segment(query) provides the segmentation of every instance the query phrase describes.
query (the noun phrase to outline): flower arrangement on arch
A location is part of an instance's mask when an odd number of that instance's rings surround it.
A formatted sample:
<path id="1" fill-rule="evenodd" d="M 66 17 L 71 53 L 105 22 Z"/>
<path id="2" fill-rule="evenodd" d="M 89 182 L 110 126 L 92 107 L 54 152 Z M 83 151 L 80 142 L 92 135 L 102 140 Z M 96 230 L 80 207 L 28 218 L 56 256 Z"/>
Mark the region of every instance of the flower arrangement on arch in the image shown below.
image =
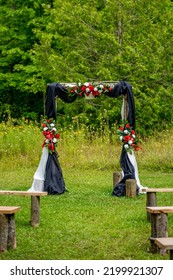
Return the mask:
<path id="1" fill-rule="evenodd" d="M 48 149 L 49 153 L 53 153 L 54 152 L 56 147 L 58 143 L 58 139 L 60 139 L 60 134 L 58 134 L 55 125 L 55 120 L 52 118 L 47 118 L 45 119 L 44 120 L 42 126 L 43 131 L 42 132 L 45 138 L 43 144 L 42 143 L 42 148 L 45 147 Z"/>
<path id="2" fill-rule="evenodd" d="M 75 85 L 71 87 L 68 87 L 68 90 L 69 94 L 77 94 L 82 97 L 92 95 L 93 97 L 97 97 L 102 95 L 112 90 L 112 88 L 108 85 L 102 83 L 98 84 L 94 83 L 86 82 L 84 84 L 80 83 L 78 83 Z"/>
<path id="3" fill-rule="evenodd" d="M 125 150 L 131 154 L 133 150 L 136 151 L 140 150 L 141 148 L 142 147 L 138 146 L 137 142 L 136 134 L 135 130 L 132 129 L 129 123 L 128 123 L 123 126 L 120 126 L 118 130 L 119 138 L 122 142 Z"/>

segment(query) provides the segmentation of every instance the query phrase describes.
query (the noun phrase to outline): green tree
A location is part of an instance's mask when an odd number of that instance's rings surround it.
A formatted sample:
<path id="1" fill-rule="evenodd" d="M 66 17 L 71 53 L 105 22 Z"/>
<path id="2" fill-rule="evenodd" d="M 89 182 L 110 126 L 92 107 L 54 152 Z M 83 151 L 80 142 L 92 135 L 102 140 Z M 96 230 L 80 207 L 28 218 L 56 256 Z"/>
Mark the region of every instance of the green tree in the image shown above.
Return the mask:
<path id="1" fill-rule="evenodd" d="M 1 102 L 5 102 L 9 105 L 15 104 L 16 108 L 12 108 L 12 113 L 16 116 L 32 111 L 32 108 L 20 106 L 25 97 L 27 101 L 35 99 L 34 94 L 40 96 L 39 101 L 33 111 L 42 112 L 42 104 L 41 99 L 46 90 L 46 84 L 52 82 L 69 82 L 101 80 L 111 80 L 118 81 L 124 79 L 132 85 L 136 103 L 136 115 L 140 134 L 152 133 L 153 129 L 162 129 L 172 125 L 173 114 L 172 105 L 172 95 L 173 91 L 172 84 L 173 77 L 172 42 L 173 3 L 169 0 L 161 1 L 149 1 L 144 0 L 140 1 L 128 0 L 121 1 L 115 0 L 92 0 L 88 1 L 80 0 L 69 0 L 65 1 L 59 0 L 50 1 L 32 0 L 28 1 L 12 0 L 0 1 L 1 6 L 0 17 L 0 36 L 1 40 L 0 53 L 0 86 Z M 107 121 L 108 114 L 110 127 L 119 120 L 121 101 L 106 98 L 98 100 L 96 105 L 91 109 L 91 105 L 79 104 L 80 102 L 70 105 L 62 104 L 59 112 L 63 115 L 63 121 L 66 115 L 80 114 L 87 116 L 92 115 L 90 123 L 99 124 L 101 119 L 100 115 Z M 70 122 L 68 118 L 65 123 Z M 105 115 L 104 107 L 107 111 Z"/>

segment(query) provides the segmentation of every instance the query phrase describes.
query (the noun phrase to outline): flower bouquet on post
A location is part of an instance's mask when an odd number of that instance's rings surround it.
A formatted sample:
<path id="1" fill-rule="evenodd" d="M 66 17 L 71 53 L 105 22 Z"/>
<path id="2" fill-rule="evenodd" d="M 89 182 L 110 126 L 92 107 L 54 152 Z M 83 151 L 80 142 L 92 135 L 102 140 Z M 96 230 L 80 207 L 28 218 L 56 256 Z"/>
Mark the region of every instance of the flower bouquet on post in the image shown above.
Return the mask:
<path id="1" fill-rule="evenodd" d="M 141 149 L 141 147 L 137 145 L 138 141 L 136 137 L 136 133 L 135 130 L 132 129 L 129 123 L 128 123 L 123 126 L 120 126 L 118 130 L 119 138 L 122 141 L 124 149 L 131 154 L 132 154 L 132 151 L 137 151 Z"/>
<path id="2" fill-rule="evenodd" d="M 60 134 L 58 134 L 55 126 L 55 120 L 52 118 L 48 118 L 44 119 L 42 126 L 43 131 L 42 132 L 45 138 L 44 139 L 42 146 L 42 148 L 45 147 L 48 149 L 49 153 L 51 153 L 51 155 L 54 151 L 55 153 L 55 149 L 58 143 L 58 141 L 60 138 Z"/>

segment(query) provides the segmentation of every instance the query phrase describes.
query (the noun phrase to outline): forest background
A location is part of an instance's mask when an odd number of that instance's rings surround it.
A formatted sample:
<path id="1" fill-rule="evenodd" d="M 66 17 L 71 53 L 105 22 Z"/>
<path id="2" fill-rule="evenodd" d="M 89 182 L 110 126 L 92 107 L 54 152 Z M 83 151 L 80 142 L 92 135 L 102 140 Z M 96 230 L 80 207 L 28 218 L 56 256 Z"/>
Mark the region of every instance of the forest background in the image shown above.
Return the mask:
<path id="1" fill-rule="evenodd" d="M 173 113 L 173 38 L 172 34 L 173 24 L 173 2 L 169 0 L 162 1 L 152 0 L 144 0 L 140 1 L 128 0 L 121 1 L 113 0 L 72 0 L 68 1 L 60 0 L 0 0 L 0 122 L 10 120 L 16 125 L 22 117 L 27 121 L 34 120 L 40 121 L 40 117 L 44 114 L 44 106 L 47 83 L 57 82 L 116 81 L 124 80 L 132 84 L 136 107 L 137 132 L 142 136 L 147 136 L 172 127 Z M 72 104 L 65 104 L 59 99 L 57 109 L 58 123 L 61 127 L 68 128 L 75 119 L 76 127 L 79 123 L 89 126 L 92 131 L 106 123 L 110 130 L 114 131 L 115 123 L 120 123 L 120 110 L 122 99 L 98 98 L 94 103 L 87 103 L 83 100 L 78 100 Z"/>

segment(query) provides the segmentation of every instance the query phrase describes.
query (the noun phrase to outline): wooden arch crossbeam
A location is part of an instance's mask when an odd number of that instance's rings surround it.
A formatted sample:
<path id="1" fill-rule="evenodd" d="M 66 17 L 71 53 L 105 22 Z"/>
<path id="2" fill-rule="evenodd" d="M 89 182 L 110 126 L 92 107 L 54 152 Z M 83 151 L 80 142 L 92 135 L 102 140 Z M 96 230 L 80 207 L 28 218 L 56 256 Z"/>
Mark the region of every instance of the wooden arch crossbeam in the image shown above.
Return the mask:
<path id="1" fill-rule="evenodd" d="M 128 109 L 127 94 L 126 94 L 124 95 L 123 96 L 122 116 L 122 120 L 125 122 L 127 120 L 128 114 Z M 119 81 L 111 81 L 105 80 L 107 81 L 94 81 L 94 84 L 97 85 L 101 84 L 108 85 L 112 88 L 116 85 L 114 84 L 118 84 Z M 74 82 L 60 82 L 60 84 L 67 88 L 69 87 L 73 87 L 78 83 Z M 91 83 L 91 81 L 87 81 L 87 83 Z"/>

